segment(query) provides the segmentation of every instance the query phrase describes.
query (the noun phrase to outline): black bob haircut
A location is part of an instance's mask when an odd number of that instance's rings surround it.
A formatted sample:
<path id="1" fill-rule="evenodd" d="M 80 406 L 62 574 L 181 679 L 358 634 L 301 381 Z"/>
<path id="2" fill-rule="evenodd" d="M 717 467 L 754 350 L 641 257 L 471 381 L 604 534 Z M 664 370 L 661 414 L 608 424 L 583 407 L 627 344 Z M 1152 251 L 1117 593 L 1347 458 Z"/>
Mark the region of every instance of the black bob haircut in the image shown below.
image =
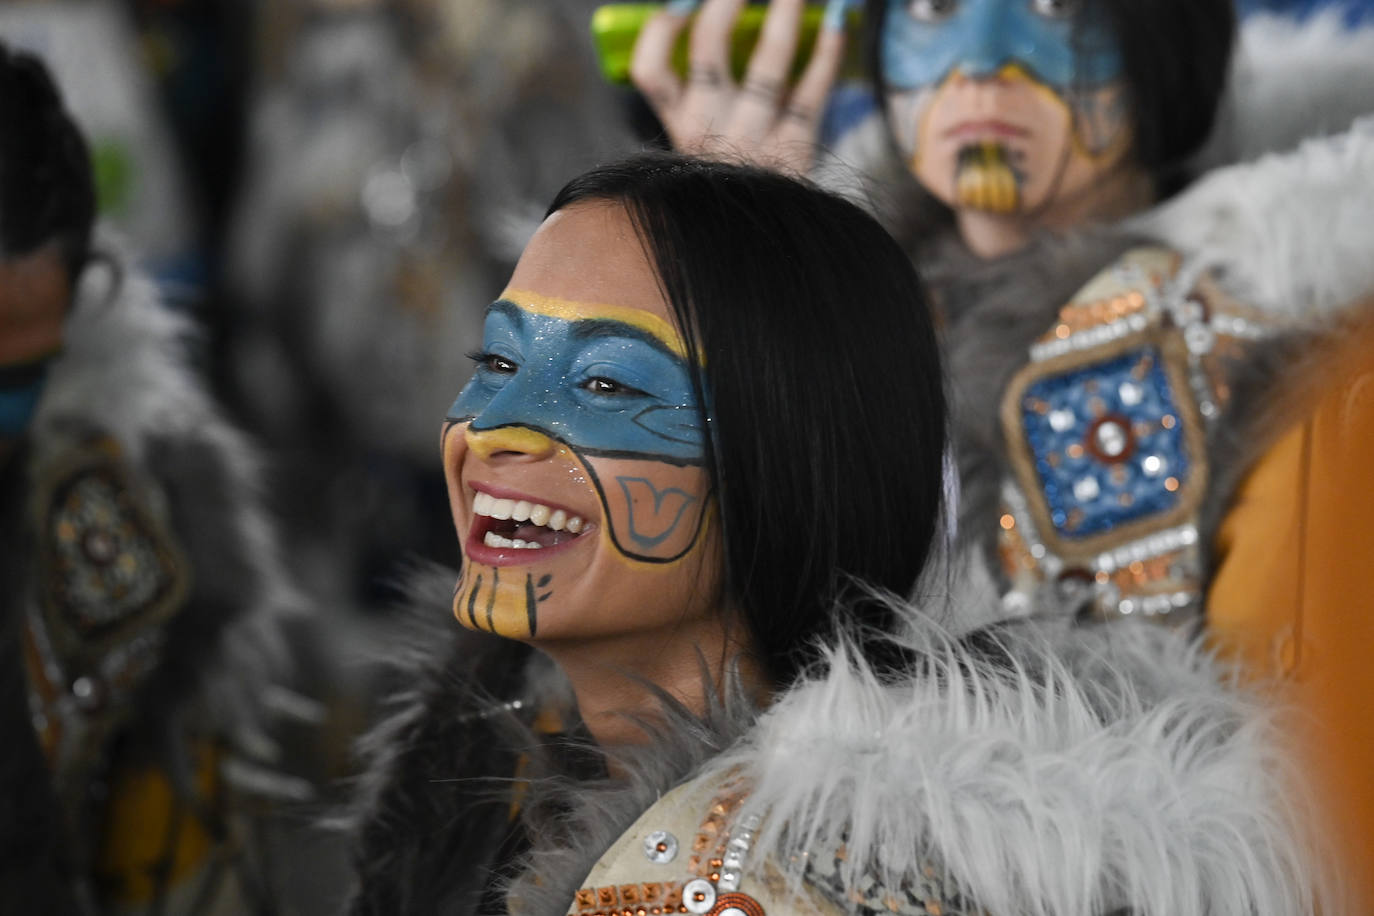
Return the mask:
<path id="1" fill-rule="evenodd" d="M 1170 193 L 1184 183 L 1187 159 L 1200 148 L 1212 131 L 1228 77 L 1237 24 L 1233 0 L 1081 0 L 1075 19 L 1079 27 L 1088 22 L 1101 22 L 1122 56 L 1123 76 L 1134 135 L 1132 154 L 1135 162 L 1154 178 L 1160 194 Z M 882 75 L 880 38 L 891 0 L 866 0 L 865 58 L 880 99 L 886 97 L 887 87 Z"/>
<path id="2" fill-rule="evenodd" d="M 96 213 L 96 198 L 90 156 L 84 138 L 64 106 L 62 97 L 43 63 L 37 57 L 0 46 L 0 254 L 0 258 L 9 259 L 29 254 L 50 243 L 56 243 L 70 281 L 74 283 L 89 258 L 92 230 Z"/>
<path id="3" fill-rule="evenodd" d="M 590 171 L 568 184 L 550 205 L 549 214 L 585 201 L 623 204 L 636 228 L 690 352 L 702 353 L 705 369 L 693 369 L 698 398 L 706 407 L 710 440 L 708 466 L 716 490 L 724 542 L 726 595 L 739 610 L 764 670 L 776 685 L 786 685 L 820 658 L 820 644 L 842 631 L 854 637 L 880 669 L 900 664 L 901 655 L 885 636 L 898 626 L 890 605 L 869 597 L 868 586 L 906 597 L 912 592 L 931 552 L 942 504 L 946 406 L 937 343 L 923 287 L 908 256 L 875 220 L 856 206 L 802 181 L 752 166 L 703 161 L 668 153 L 649 153 Z"/>

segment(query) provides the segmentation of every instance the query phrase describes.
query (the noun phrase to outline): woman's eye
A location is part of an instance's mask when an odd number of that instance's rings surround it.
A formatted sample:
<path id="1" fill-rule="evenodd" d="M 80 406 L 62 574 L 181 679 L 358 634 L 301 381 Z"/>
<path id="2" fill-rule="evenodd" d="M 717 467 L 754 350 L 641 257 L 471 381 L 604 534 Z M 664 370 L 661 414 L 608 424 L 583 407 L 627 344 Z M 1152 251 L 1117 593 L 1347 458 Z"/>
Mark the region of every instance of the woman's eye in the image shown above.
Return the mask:
<path id="1" fill-rule="evenodd" d="M 476 362 L 479 369 L 502 375 L 514 375 L 518 369 L 518 365 L 512 361 L 494 353 L 487 352 L 472 353 L 469 357 Z"/>
<path id="2" fill-rule="evenodd" d="M 958 6 L 959 0 L 911 0 L 908 6 L 908 14 L 914 19 L 926 22 L 937 22 L 945 19 L 952 15 Z"/>
<path id="3" fill-rule="evenodd" d="M 584 389 L 594 394 L 611 396 L 642 395 L 646 394 L 641 390 L 605 377 L 598 377 L 588 378 L 582 385 Z"/>
<path id="4" fill-rule="evenodd" d="M 1029 0 L 1032 10 L 1043 17 L 1053 19 L 1067 19 L 1072 17 L 1077 13 L 1079 6 L 1079 0 Z"/>

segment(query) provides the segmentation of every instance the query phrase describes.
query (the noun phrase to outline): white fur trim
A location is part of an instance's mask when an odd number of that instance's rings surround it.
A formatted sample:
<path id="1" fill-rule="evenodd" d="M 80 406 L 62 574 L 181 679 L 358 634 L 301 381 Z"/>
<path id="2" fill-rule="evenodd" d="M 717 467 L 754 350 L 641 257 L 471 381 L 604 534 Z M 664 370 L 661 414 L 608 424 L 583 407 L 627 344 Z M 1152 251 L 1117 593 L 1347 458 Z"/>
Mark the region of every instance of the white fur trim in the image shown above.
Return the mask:
<path id="1" fill-rule="evenodd" d="M 1254 162 L 1214 171 L 1174 199 L 1127 225 L 1188 254 L 1190 271 L 1205 267 L 1219 271 L 1223 285 L 1238 299 L 1263 310 L 1280 321 L 1310 324 L 1332 318 L 1358 299 L 1374 294 L 1374 149 L 1374 117 L 1360 119 L 1345 134 L 1307 141 L 1290 154 L 1265 156 Z"/>
<path id="2" fill-rule="evenodd" d="M 926 863 L 945 869 L 966 897 L 986 912 L 998 914 L 1100 914 L 1126 905 L 1139 916 L 1240 916 L 1311 913 L 1320 882 L 1311 862 L 1273 721 L 1254 699 L 1222 685 L 1209 662 L 1181 639 L 1150 626 L 1124 624 L 1092 630 L 1008 632 L 1003 636 L 1015 666 L 999 670 L 926 629 L 928 670 L 898 686 L 885 686 L 850 654 L 837 650 L 830 675 L 786 693 L 739 749 L 718 759 L 703 779 L 727 779 L 737 766 L 754 786 L 749 805 L 768 814 L 751 862 L 786 863 L 801 850 L 846 847 L 848 878 L 870 871 L 894 889 Z"/>
<path id="3" fill-rule="evenodd" d="M 1228 164 L 1253 160 L 1264 154 L 1294 149 L 1303 139 L 1345 130 L 1361 114 L 1374 112 L 1374 27 L 1347 28 L 1338 9 L 1329 9 L 1302 20 L 1268 13 L 1246 17 L 1239 32 L 1227 88 L 1221 103 L 1217 126 L 1203 151 L 1195 158 L 1194 171 L 1200 173 Z"/>

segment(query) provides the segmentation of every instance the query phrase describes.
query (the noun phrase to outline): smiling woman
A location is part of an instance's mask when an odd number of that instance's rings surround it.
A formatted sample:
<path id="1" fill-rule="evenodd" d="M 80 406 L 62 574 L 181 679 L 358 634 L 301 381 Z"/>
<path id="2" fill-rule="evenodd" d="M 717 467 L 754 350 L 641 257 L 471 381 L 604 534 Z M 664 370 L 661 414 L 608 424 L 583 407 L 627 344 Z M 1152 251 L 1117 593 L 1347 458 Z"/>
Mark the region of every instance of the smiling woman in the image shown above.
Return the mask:
<path id="1" fill-rule="evenodd" d="M 486 319 L 483 348 L 442 429 L 443 456 L 453 517 L 466 560 L 450 599 L 457 622 L 429 639 L 418 683 L 400 713 L 372 739 L 377 752 L 357 854 L 361 882 L 354 913 L 694 914 L 1043 912 L 1250 913 L 1262 900 L 1277 912 L 1308 912 L 1313 889 L 1279 754 L 1251 700 L 1224 691 L 1210 667 L 1169 632 L 1129 624 L 1094 632 L 1022 622 L 954 640 L 908 602 L 923 575 L 939 528 L 946 424 L 940 363 L 920 281 L 900 248 L 859 208 L 778 173 L 663 154 L 643 156 L 582 175 L 560 192 Z M 1167 863 L 1157 857 L 1159 836 L 1169 836 Z"/>
<path id="2" fill-rule="evenodd" d="M 765 692 L 787 684 L 816 654 L 817 641 L 843 621 L 832 609 L 856 581 L 902 594 L 911 591 L 929 552 L 939 503 L 944 414 L 939 363 L 921 287 L 901 252 L 878 226 L 854 207 L 776 174 L 652 156 L 585 176 L 564 190 L 520 259 L 506 291 L 489 309 L 477 371 L 451 408 L 443 439 L 451 505 L 466 559 L 453 607 L 463 626 L 536 643 L 572 673 L 582 715 L 595 734 L 626 729 L 624 674 L 632 671 L 696 706 L 703 695 L 698 656 L 708 658 L 716 688 L 730 659 Z M 885 605 L 852 601 L 850 614 L 880 632 L 891 629 Z M 881 505 L 904 507 L 901 522 L 886 519 Z M 862 321 L 849 310 L 863 302 Z"/>

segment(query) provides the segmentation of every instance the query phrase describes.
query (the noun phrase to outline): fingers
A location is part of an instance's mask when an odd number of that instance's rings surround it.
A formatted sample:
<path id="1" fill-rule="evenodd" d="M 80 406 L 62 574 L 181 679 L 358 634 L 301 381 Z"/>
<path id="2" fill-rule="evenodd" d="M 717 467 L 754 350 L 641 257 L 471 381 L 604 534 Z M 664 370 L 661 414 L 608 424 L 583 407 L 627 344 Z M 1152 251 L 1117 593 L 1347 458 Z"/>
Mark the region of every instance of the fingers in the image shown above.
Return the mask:
<path id="1" fill-rule="evenodd" d="M 632 55 L 629 73 L 632 82 L 660 114 L 675 105 L 683 91 L 682 83 L 672 68 L 672 53 L 679 36 L 689 20 L 692 8 L 669 4 L 646 22 L 636 40 Z"/>
<path id="2" fill-rule="evenodd" d="M 775 105 L 785 91 L 797 45 L 803 9 L 803 0 L 773 0 L 769 6 L 758 43 L 750 59 L 743 86 L 747 91 L 752 87 L 760 94 L 771 95 L 771 102 Z"/>
<path id="3" fill-rule="evenodd" d="M 730 40 L 735 22 L 746 0 L 705 0 L 701 7 L 691 34 L 689 53 L 689 81 L 715 87 L 728 86 L 732 80 L 730 65 Z"/>
<path id="4" fill-rule="evenodd" d="M 837 28 L 828 23 L 819 32 L 811 57 L 801 78 L 791 95 L 783 117 L 794 120 L 818 123 L 827 98 L 834 84 L 843 61 L 846 49 L 846 36 L 842 27 Z"/>

